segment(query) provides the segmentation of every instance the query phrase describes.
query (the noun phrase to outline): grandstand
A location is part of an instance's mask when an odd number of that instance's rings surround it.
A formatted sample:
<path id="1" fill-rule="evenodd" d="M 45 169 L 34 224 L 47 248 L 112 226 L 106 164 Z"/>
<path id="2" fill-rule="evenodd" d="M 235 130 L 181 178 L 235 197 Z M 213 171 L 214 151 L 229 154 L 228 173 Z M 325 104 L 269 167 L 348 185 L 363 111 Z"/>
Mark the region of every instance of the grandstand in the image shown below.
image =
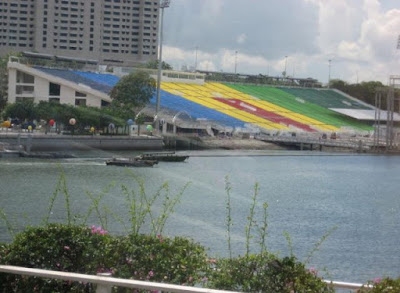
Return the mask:
<path id="1" fill-rule="evenodd" d="M 216 129 L 229 127 L 233 131 L 262 132 L 275 135 L 279 133 L 295 133 L 342 132 L 360 132 L 364 133 L 372 130 L 371 126 L 358 120 L 340 113 L 348 111 L 356 112 L 371 111 L 373 107 L 333 90 L 322 89 L 273 87 L 264 85 L 232 84 L 224 84 L 215 82 L 197 83 L 191 83 L 177 79 L 172 83 L 170 78 L 161 84 L 161 98 L 160 102 L 163 115 L 174 117 L 181 112 L 186 113 L 187 125 L 193 125 L 198 122 Z M 25 90 L 29 87 L 29 92 L 18 93 L 10 91 L 10 102 L 28 98 L 37 102 L 41 100 L 48 100 L 56 98 L 62 103 L 77 104 L 76 100 L 85 100 L 85 105 L 99 107 L 112 101 L 108 95 L 120 78 L 112 74 L 102 74 L 72 70 L 37 67 L 31 67 L 14 62 L 9 63 L 10 80 L 15 80 L 16 85 L 9 87 L 15 89 L 22 86 Z M 27 87 L 26 80 L 19 80 L 21 73 L 35 77 L 35 81 L 31 86 Z M 52 83 L 60 86 L 59 97 L 50 96 L 49 88 Z M 147 108 L 149 114 L 155 115 L 154 107 L 156 100 L 155 95 Z M 164 118 L 171 123 L 173 119 Z"/>
<path id="2" fill-rule="evenodd" d="M 336 131 L 345 131 L 351 129 L 361 131 L 371 131 L 373 128 L 366 124 L 331 110 L 318 104 L 313 103 L 308 100 L 304 100 L 307 95 L 302 95 L 303 98 L 300 98 L 279 88 L 276 88 L 264 86 L 240 85 L 227 85 L 232 88 L 260 99 L 282 107 L 316 120 L 320 123 L 319 125 L 327 127 L 332 127 L 336 128 Z M 313 91 L 318 93 L 323 91 L 315 89 L 300 89 L 306 91 Z"/>
<path id="3" fill-rule="evenodd" d="M 279 88 L 279 89 L 292 95 L 300 98 L 306 101 L 320 106 L 326 108 L 334 108 L 355 109 L 359 110 L 372 109 L 364 105 L 357 101 L 351 99 L 332 90 L 320 89 L 314 89 L 292 88 Z"/>

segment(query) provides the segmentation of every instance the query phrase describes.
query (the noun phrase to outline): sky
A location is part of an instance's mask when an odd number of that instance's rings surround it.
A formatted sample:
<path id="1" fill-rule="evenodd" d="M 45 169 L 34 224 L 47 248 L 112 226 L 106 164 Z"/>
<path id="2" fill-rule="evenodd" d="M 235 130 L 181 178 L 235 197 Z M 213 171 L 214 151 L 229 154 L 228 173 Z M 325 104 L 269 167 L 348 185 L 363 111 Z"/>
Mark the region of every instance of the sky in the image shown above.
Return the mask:
<path id="1" fill-rule="evenodd" d="M 197 53 L 197 69 L 215 71 L 234 72 L 236 63 L 237 73 L 280 75 L 286 69 L 287 75 L 304 78 L 313 77 L 324 83 L 329 79 L 329 59 L 331 65 L 330 69 L 331 79 L 341 79 L 351 83 L 374 80 L 379 80 L 386 84 L 390 75 L 400 75 L 400 50 L 396 49 L 400 31 L 400 0 L 171 0 L 171 6 L 165 9 L 164 22 L 163 60 L 180 70 L 184 66 L 195 66 Z"/>

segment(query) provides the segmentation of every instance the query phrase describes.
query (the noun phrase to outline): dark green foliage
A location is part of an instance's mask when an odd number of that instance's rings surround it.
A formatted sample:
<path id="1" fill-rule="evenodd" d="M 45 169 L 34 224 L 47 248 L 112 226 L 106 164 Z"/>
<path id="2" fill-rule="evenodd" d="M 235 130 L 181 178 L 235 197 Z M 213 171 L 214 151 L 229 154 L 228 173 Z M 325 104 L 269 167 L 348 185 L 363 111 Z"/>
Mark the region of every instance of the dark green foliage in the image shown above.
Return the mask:
<path id="1" fill-rule="evenodd" d="M 156 61 L 149 61 L 145 66 L 146 68 L 153 69 L 158 69 L 159 60 L 154 60 Z M 164 61 L 162 61 L 162 70 L 173 70 L 173 67 L 171 65 Z"/>
<path id="2" fill-rule="evenodd" d="M 4 107 L 5 107 L 7 102 L 8 88 L 8 76 L 7 65 L 10 56 L 19 56 L 22 54 L 18 53 L 10 53 L 0 59 L 0 114 Z"/>
<path id="3" fill-rule="evenodd" d="M 112 266 L 116 277 L 121 278 L 149 281 L 163 282 L 173 284 L 178 284 L 193 285 L 200 282 L 208 267 L 207 259 L 207 255 L 204 247 L 187 239 L 178 237 L 172 239 L 159 236 L 131 235 L 129 236 L 113 238 L 112 249 L 108 250 L 107 258 L 112 260 Z"/>
<path id="4" fill-rule="evenodd" d="M 266 254 L 251 255 L 229 259 L 222 259 L 215 262 L 215 266 L 210 276 L 209 285 L 214 288 L 246 292 L 256 292 L 287 293 L 294 292 L 298 293 L 307 292 L 334 292 L 334 290 L 312 271 L 307 270 L 303 264 L 297 261 L 295 257 L 287 257 L 280 259 L 276 255 L 264 253 Z"/>
<path id="5" fill-rule="evenodd" d="M 22 121 L 35 119 L 48 121 L 52 118 L 57 122 L 68 126 L 70 118 L 75 118 L 77 122 L 76 129 L 84 129 L 85 127 L 92 126 L 102 128 L 107 127 L 110 123 L 114 123 L 117 126 L 124 126 L 127 118 L 132 116 L 131 111 L 128 113 L 122 109 L 109 107 L 99 108 L 83 106 L 77 107 L 71 105 L 42 101 L 37 104 L 35 104 L 29 101 L 25 101 L 7 105 L 3 113 L 3 118 L 18 118 Z"/>
<path id="6" fill-rule="evenodd" d="M 396 293 L 400 292 L 400 277 L 396 279 L 388 278 L 386 278 L 382 279 L 378 278 L 372 281 L 368 282 L 368 285 L 373 287 L 372 288 L 367 288 L 367 286 L 362 286 L 364 287 L 357 292 L 360 293 Z"/>
<path id="7" fill-rule="evenodd" d="M 131 109 L 142 106 L 146 105 L 153 96 L 155 92 L 156 83 L 154 79 L 150 77 L 148 73 L 139 71 L 139 72 L 132 73 L 122 78 L 115 86 L 111 91 L 110 96 L 113 100 L 113 105 L 118 107 L 122 107 L 127 109 Z"/>
<path id="8" fill-rule="evenodd" d="M 4 111 L 3 116 L 3 117 L 7 118 L 9 117 L 13 118 L 17 118 L 22 121 L 28 120 L 30 121 L 38 117 L 37 116 L 37 115 L 34 103 L 31 101 L 23 101 L 21 102 L 15 102 L 17 103 L 7 105 Z"/>
<path id="9" fill-rule="evenodd" d="M 390 89 L 386 86 L 379 81 L 373 81 L 363 82 L 355 84 L 350 84 L 342 80 L 335 79 L 330 81 L 330 87 L 340 90 L 367 103 L 371 105 L 375 105 L 375 96 L 377 88 L 383 88 Z M 382 104 L 382 109 L 386 109 L 386 104 L 385 100 L 386 94 L 383 94 L 384 101 Z M 400 93 L 397 89 L 395 92 L 396 97 L 400 97 Z M 395 108 L 397 112 L 399 109 L 396 103 Z"/>
<path id="10" fill-rule="evenodd" d="M 169 283 L 193 285 L 199 282 L 203 275 L 207 270 L 207 256 L 205 250 L 202 246 L 187 239 L 177 237 L 173 239 L 141 235 L 123 236 L 109 236 L 106 231 L 99 228 L 56 224 L 51 224 L 44 227 L 29 228 L 17 235 L 13 243 L 9 245 L 0 245 L 0 263 L 24 267 L 58 271 L 81 273 L 95 275 L 99 272 L 112 272 L 115 277 L 130 279 L 165 282 Z M 32 288 L 38 288 L 38 292 L 95 292 L 94 286 L 89 284 L 82 284 L 38 278 L 17 276 L 10 274 L 0 274 L 0 292 L 33 292 Z M 119 292 L 124 292 L 122 288 Z"/>
<path id="11" fill-rule="evenodd" d="M 81 273 L 96 274 L 98 269 L 104 266 L 104 259 L 105 249 L 110 241 L 110 236 L 97 234 L 92 234 L 90 228 L 78 226 L 72 226 L 57 224 L 51 224 L 44 227 L 29 228 L 17 235 L 13 243 L 10 244 L 1 259 L 2 264 L 49 270 Z M 40 288 L 40 292 L 83 292 L 91 287 L 91 285 L 75 284 L 68 282 L 38 278 L 17 276 L 9 274 L 1 276 L 0 283 L 1 292 L 32 292 L 34 288 Z"/>

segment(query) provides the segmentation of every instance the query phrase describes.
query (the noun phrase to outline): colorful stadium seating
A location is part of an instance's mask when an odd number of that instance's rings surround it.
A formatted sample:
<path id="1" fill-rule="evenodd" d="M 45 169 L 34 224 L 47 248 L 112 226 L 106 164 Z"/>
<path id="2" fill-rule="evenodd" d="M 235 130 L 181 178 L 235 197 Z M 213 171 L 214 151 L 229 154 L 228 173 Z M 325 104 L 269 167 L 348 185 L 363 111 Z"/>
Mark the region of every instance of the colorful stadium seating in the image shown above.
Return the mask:
<path id="1" fill-rule="evenodd" d="M 162 89 L 173 94 L 181 96 L 188 100 L 207 107 L 214 110 L 225 114 L 235 118 L 244 122 L 253 124 L 265 129 L 274 130 L 288 130 L 289 128 L 285 125 L 276 123 L 258 116 L 236 108 L 230 105 L 221 102 L 213 98 L 219 97 L 213 93 L 213 91 L 204 86 L 200 85 L 191 84 L 175 83 L 162 83 Z"/>
<path id="2" fill-rule="evenodd" d="M 274 88 L 265 86 L 243 85 L 228 85 L 229 87 L 256 97 L 262 100 L 275 104 L 292 111 L 314 119 L 321 122 L 322 125 L 335 127 L 338 128 L 351 128 L 358 130 L 368 131 L 372 129 L 370 126 L 351 118 L 315 104 L 293 95 L 278 88 Z"/>
<path id="3" fill-rule="evenodd" d="M 300 98 L 325 108 L 334 108 L 357 109 L 370 109 L 362 104 L 353 100 L 349 99 L 349 98 L 338 93 L 332 90 L 320 89 L 314 89 L 292 88 L 280 88 L 281 90 Z"/>
<path id="4" fill-rule="evenodd" d="M 192 118 L 210 121 L 225 126 L 244 128 L 251 124 L 267 130 L 285 131 L 324 132 L 333 132 L 348 129 L 367 131 L 371 130 L 371 127 L 359 121 L 333 111 L 329 108 L 350 109 L 357 110 L 370 109 L 362 103 L 358 102 L 332 90 L 319 89 L 283 88 L 264 86 L 212 83 L 207 83 L 203 85 L 193 84 L 162 82 L 160 107 L 177 112 L 182 111 L 188 112 Z M 111 74 L 107 74 L 35 67 L 42 72 L 59 77 L 78 84 L 83 84 L 99 91 L 109 94 L 112 89 L 119 81 L 119 77 Z M 156 101 L 154 96 L 150 102 L 155 105 Z"/>

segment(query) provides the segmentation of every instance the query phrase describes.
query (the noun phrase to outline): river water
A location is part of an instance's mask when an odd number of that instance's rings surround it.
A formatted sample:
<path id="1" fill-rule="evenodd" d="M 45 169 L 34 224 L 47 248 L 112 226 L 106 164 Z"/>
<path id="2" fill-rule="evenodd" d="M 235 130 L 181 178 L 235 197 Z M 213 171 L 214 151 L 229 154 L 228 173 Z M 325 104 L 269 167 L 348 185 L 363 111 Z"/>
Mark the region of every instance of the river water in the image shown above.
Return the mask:
<path id="1" fill-rule="evenodd" d="M 65 171 L 73 214 L 84 214 L 91 204 L 86 191 L 98 194 L 111 183 L 115 184 L 103 198 L 102 205 L 107 206 L 116 216 L 108 216 L 108 228 L 111 233 L 124 233 L 124 226 L 120 221 L 127 217 L 125 197 L 120 187 L 124 183 L 129 189 L 138 190 L 132 174 L 144 178 L 148 195 L 156 191 L 163 182 L 168 181 L 173 196 L 186 184 L 191 182 L 167 224 L 164 234 L 187 236 L 209 248 L 209 254 L 217 256 L 227 256 L 226 201 L 225 178 L 228 174 L 232 187 L 231 193 L 232 229 L 232 249 L 235 254 L 245 254 L 245 230 L 255 183 L 259 182 L 259 189 L 256 218 L 260 218 L 263 201 L 268 203 L 268 235 L 267 242 L 269 250 L 285 255 L 289 253 L 288 244 L 283 232 L 288 232 L 293 243 L 293 250 L 300 260 L 304 260 L 317 242 L 333 227 L 338 227 L 321 245 L 319 251 L 315 252 L 308 266 L 313 266 L 320 270 L 326 269 L 331 279 L 352 282 L 362 282 L 380 276 L 400 276 L 400 156 L 337 155 L 318 153 L 279 151 L 247 152 L 198 152 L 185 163 L 159 163 L 155 168 L 137 168 L 133 169 L 108 166 L 104 165 L 104 158 L 127 154 L 97 151 L 78 153 L 79 158 L 62 160 L 0 159 L 0 204 L 11 222 L 19 229 L 28 224 L 34 225 L 39 223 L 47 213 L 49 202 L 60 175 L 60 167 Z M 55 203 L 51 219 L 55 221 L 66 221 L 65 202 L 59 196 Z M 0 222 L 0 241 L 11 241 L 5 222 Z M 87 224 L 98 224 L 93 216 Z M 226 158 L 227 154 L 236 156 Z M 258 249 L 255 243 L 253 249 Z"/>

